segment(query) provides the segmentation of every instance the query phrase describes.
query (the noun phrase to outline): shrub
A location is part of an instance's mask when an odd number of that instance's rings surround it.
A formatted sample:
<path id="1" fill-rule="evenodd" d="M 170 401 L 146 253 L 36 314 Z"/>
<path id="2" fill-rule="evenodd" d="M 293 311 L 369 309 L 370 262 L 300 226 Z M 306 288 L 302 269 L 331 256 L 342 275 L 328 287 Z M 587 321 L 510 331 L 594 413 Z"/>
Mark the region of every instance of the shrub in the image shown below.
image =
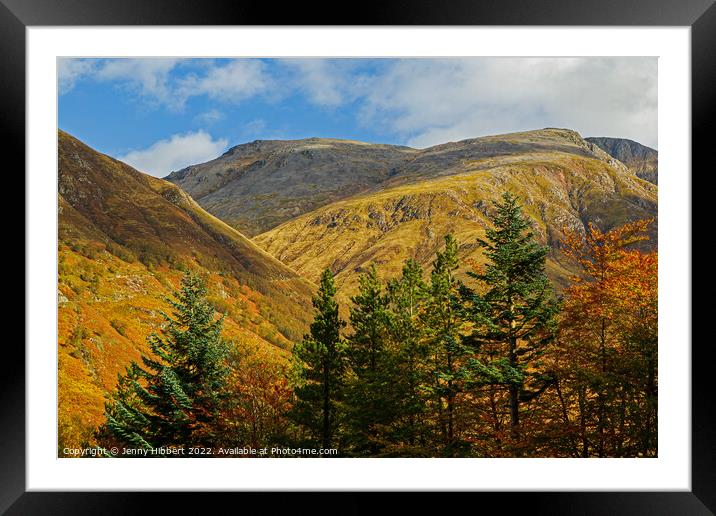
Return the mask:
<path id="1" fill-rule="evenodd" d="M 127 326 L 126 322 L 116 319 L 114 319 L 110 321 L 110 325 L 121 335 L 125 337 L 127 336 L 126 334 Z"/>

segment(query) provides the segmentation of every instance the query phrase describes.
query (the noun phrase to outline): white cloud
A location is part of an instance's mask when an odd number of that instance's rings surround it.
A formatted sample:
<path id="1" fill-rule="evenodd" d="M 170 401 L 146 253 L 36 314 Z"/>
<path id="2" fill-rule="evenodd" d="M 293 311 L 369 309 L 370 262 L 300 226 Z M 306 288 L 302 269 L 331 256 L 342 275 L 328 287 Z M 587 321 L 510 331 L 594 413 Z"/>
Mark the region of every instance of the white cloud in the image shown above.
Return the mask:
<path id="1" fill-rule="evenodd" d="M 215 158 L 225 151 L 229 142 L 225 139 L 214 140 L 211 135 L 202 131 L 183 134 L 176 134 L 167 139 L 160 140 L 145 149 L 131 151 L 117 158 L 141 171 L 157 177 L 164 177 L 173 171 L 178 170 L 190 165 L 205 162 Z"/>
<path id="2" fill-rule="evenodd" d="M 69 91 L 77 80 L 88 77 L 96 81 L 114 82 L 129 89 L 147 101 L 165 106 L 173 110 L 182 110 L 189 97 L 206 96 L 214 100 L 231 103 L 237 103 L 258 95 L 269 97 L 276 94 L 278 88 L 270 74 L 266 72 L 264 63 L 257 59 L 232 60 L 225 64 L 220 64 L 212 60 L 201 61 L 170 58 L 121 58 L 105 60 L 64 60 L 58 73 L 62 92 Z M 193 66 L 192 71 L 183 76 L 174 72 L 177 67 L 189 63 Z"/>
<path id="3" fill-rule="evenodd" d="M 257 59 L 239 59 L 231 61 L 159 59 L 65 60 L 59 62 L 60 91 L 68 91 L 79 80 L 89 77 L 99 81 L 116 81 L 133 90 L 146 100 L 164 105 L 173 110 L 182 110 L 190 98 L 202 96 L 217 102 L 238 104 L 258 97 L 272 101 L 298 94 L 317 107 L 334 108 L 354 103 L 360 111 L 355 115 L 358 123 L 412 146 L 424 147 L 453 140 L 546 127 L 563 127 L 576 130 L 584 136 L 610 136 L 630 138 L 653 147 L 657 147 L 657 58 L 621 57 L 590 58 L 461 58 L 364 61 L 357 59 L 282 59 L 271 63 Z M 222 114 L 211 106 L 194 120 L 207 125 L 217 122 Z"/>
<path id="4" fill-rule="evenodd" d="M 403 136 L 409 145 L 424 147 L 448 141 L 487 135 L 546 127 L 563 127 L 577 130 L 584 136 L 613 136 L 630 138 L 657 147 L 657 60 L 653 58 L 468 58 L 464 59 L 416 60 L 400 60 L 384 73 L 373 78 L 359 116 L 363 124 L 378 124 L 386 131 Z"/>
<path id="5" fill-rule="evenodd" d="M 176 97 L 170 82 L 170 73 L 181 61 L 180 59 L 168 58 L 121 58 L 102 61 L 93 77 L 100 81 L 120 81 L 132 88 L 141 96 L 146 98 L 174 108 L 180 108 L 185 100 Z"/>
<path id="6" fill-rule="evenodd" d="M 177 97 L 183 101 L 193 96 L 206 95 L 210 98 L 217 100 L 236 103 L 257 95 L 264 95 L 269 94 L 274 90 L 275 86 L 271 77 L 265 70 L 265 65 L 259 60 L 234 60 L 223 66 L 216 66 L 210 67 L 205 75 L 200 76 L 192 74 L 182 79 L 179 83 L 175 93 Z"/>
<path id="7" fill-rule="evenodd" d="M 289 76 L 290 88 L 301 91 L 313 104 L 325 107 L 334 107 L 355 99 L 357 95 L 355 80 L 360 76 L 353 75 L 351 62 L 343 59 L 318 59 L 307 58 L 303 59 L 285 59 L 280 62 L 290 70 Z"/>
<path id="8" fill-rule="evenodd" d="M 57 64 L 58 82 L 60 95 L 68 92 L 74 88 L 76 82 L 93 73 L 95 69 L 95 62 L 91 60 L 70 58 L 57 58 Z"/>

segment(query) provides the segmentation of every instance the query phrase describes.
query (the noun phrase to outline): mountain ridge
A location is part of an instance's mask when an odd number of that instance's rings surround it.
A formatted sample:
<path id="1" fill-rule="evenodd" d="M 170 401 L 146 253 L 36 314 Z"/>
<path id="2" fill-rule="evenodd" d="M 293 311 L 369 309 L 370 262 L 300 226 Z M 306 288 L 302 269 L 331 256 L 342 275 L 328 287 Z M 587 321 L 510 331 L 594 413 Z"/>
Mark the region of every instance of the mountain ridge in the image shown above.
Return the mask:
<path id="1" fill-rule="evenodd" d="M 347 197 L 379 182 L 387 176 L 391 167 L 401 161 L 404 154 L 416 152 L 411 148 L 381 144 L 370 144 L 345 140 L 311 138 L 302 140 L 259 140 L 233 147 L 216 159 L 171 173 L 166 178 L 186 191 L 205 209 L 244 233 L 251 236 L 302 213 L 338 199 Z M 336 167 L 349 174 L 335 174 Z"/>
<path id="2" fill-rule="evenodd" d="M 604 229 L 638 218 L 656 218 L 658 191 L 656 186 L 638 177 L 622 163 L 594 144 L 586 141 L 573 130 L 547 129 L 443 144 L 418 155 L 385 181 L 350 197 L 333 202 L 289 220 L 253 238 L 255 242 L 314 282 L 323 268 L 330 267 L 336 274 L 337 284 L 350 293 L 355 290 L 358 275 L 373 261 L 387 277 L 398 275 L 404 259 L 415 258 L 427 269 L 447 232 L 454 233 L 462 244 L 460 252 L 463 263 L 484 261 L 476 243 L 488 226 L 493 203 L 505 189 L 519 196 L 540 240 L 551 247 L 548 269 L 551 279 L 563 286 L 573 267 L 558 249 L 564 226 L 582 230 L 591 221 Z M 655 244 L 656 224 L 651 231 Z M 459 273 L 464 279 L 465 268 Z"/>
<path id="3" fill-rule="evenodd" d="M 622 162 L 629 168 L 635 172 L 637 176 L 658 185 L 658 151 L 633 140 L 624 138 L 604 137 L 588 137 L 584 140 L 595 144 L 614 157 Z"/>
<path id="4" fill-rule="evenodd" d="M 170 173 L 166 178 L 186 191 L 205 209 L 251 237 L 275 227 L 286 221 L 327 204 L 400 181 L 429 170 L 441 169 L 443 173 L 455 167 L 460 159 L 486 159 L 541 150 L 556 150 L 599 158 L 617 167 L 624 165 L 596 145 L 586 141 L 576 132 L 568 129 L 547 128 L 539 130 L 480 137 L 445 143 L 423 149 L 328 138 L 310 138 L 299 140 L 260 140 L 235 146 L 218 158 Z M 440 163 L 450 159 L 452 163 Z"/>

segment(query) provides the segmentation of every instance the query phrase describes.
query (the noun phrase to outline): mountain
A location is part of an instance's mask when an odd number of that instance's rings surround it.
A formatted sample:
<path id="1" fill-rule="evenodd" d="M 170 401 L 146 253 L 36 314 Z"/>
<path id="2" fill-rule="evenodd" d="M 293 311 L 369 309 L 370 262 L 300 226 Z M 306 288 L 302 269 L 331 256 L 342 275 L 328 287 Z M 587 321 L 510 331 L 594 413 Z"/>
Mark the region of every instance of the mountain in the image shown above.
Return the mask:
<path id="1" fill-rule="evenodd" d="M 390 176 L 392 168 L 418 152 L 406 147 L 365 143 L 345 140 L 311 138 L 297 141 L 256 141 L 234 147 L 218 158 L 203 164 L 195 165 L 172 173 L 165 178 L 185 190 L 205 209 L 245 234 L 253 236 L 301 214 L 367 189 L 383 181 Z"/>
<path id="2" fill-rule="evenodd" d="M 311 297 L 314 287 L 294 271 L 259 248 L 249 239 L 205 211 L 185 193 L 172 183 L 145 175 L 123 163 L 97 152 L 61 130 L 58 136 L 58 335 L 59 419 L 60 443 L 65 446 L 91 442 L 93 429 L 103 421 L 104 394 L 114 388 L 119 373 L 146 348 L 146 336 L 159 329 L 163 321 L 161 312 L 172 310 L 166 299 L 178 286 L 185 269 L 192 269 L 206 276 L 210 300 L 219 312 L 226 312 L 225 335 L 238 346 L 248 346 L 270 359 L 280 360 L 307 329 L 311 310 Z"/>
<path id="3" fill-rule="evenodd" d="M 658 184 L 658 151 L 631 140 L 619 138 L 597 137 L 587 137 L 585 140 L 596 145 L 623 163 L 632 170 L 640 177 L 655 184 Z"/>
<path id="4" fill-rule="evenodd" d="M 358 276 L 373 261 L 384 278 L 398 275 L 405 259 L 414 257 L 428 270 L 447 233 L 454 233 L 460 242 L 461 274 L 485 261 L 476 239 L 483 237 L 494 212 L 493 204 L 506 189 L 518 195 L 540 241 L 550 246 L 547 272 L 560 289 L 574 266 L 559 250 L 564 226 L 580 229 L 592 221 L 605 230 L 630 220 L 657 217 L 658 187 L 641 176 L 651 155 L 644 146 L 623 148 L 564 129 L 545 129 L 447 143 L 421 150 L 340 140 L 259 141 L 235 147 L 216 160 L 172 173 L 166 180 L 151 177 L 96 151 L 64 132 L 58 134 L 58 411 L 60 446 L 77 446 L 92 442 L 92 432 L 103 420 L 103 399 L 127 364 L 146 350 L 146 336 L 162 327 L 162 312 L 171 309 L 166 299 L 179 284 L 184 270 L 196 270 L 208 278 L 209 298 L 219 312 L 226 313 L 225 334 L 236 346 L 254 349 L 262 360 L 284 361 L 290 348 L 306 331 L 311 318 L 311 295 L 321 271 L 329 266 L 336 274 L 343 311 L 346 297 L 356 290 Z M 644 246 L 656 246 L 657 226 L 652 224 L 652 240 Z M 251 240 L 236 227 L 255 237 Z"/>
<path id="5" fill-rule="evenodd" d="M 548 274 L 559 285 L 563 285 L 573 266 L 559 251 L 564 226 L 581 229 L 591 220 L 604 230 L 634 219 L 657 217 L 658 187 L 638 177 L 622 163 L 573 131 L 561 129 L 545 129 L 455 142 L 413 152 L 409 160 L 395 166 L 388 178 L 373 187 L 351 197 L 333 202 L 290 220 L 255 237 L 254 241 L 270 253 L 314 282 L 324 268 L 329 267 L 337 274 L 337 283 L 344 293 L 355 291 L 358 274 L 372 262 L 377 264 L 382 275 L 389 277 L 398 275 L 404 260 L 412 257 L 428 268 L 448 231 L 454 233 L 461 243 L 462 270 L 485 262 L 476 240 L 484 235 L 495 201 L 507 190 L 519 196 L 526 212 L 532 218 L 538 239 L 552 248 L 548 262 Z M 651 246 L 656 244 L 656 227 L 654 223 Z"/>

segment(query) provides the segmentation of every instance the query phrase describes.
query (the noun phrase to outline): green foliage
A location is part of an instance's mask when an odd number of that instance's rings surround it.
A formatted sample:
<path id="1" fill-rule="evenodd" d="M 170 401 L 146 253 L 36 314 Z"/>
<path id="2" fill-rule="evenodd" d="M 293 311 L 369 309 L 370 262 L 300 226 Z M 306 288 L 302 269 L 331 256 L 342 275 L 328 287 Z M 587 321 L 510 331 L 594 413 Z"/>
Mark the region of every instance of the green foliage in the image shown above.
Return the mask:
<path id="1" fill-rule="evenodd" d="M 368 271 L 360 277 L 359 294 L 352 298 L 353 305 L 350 312 L 350 318 L 354 333 L 349 337 L 347 353 L 352 374 L 348 391 L 347 428 L 346 442 L 357 455 L 367 454 L 375 455 L 381 451 L 388 428 L 397 416 L 400 391 L 394 388 L 394 380 L 397 376 L 396 347 L 391 337 L 392 315 L 389 309 L 390 297 L 383 292 L 383 285 L 378 277 L 375 265 L 371 265 Z"/>
<path id="2" fill-rule="evenodd" d="M 137 260 L 134 254 L 125 247 L 117 244 L 113 242 L 106 243 L 106 250 L 113 255 L 127 263 L 133 263 Z"/>
<path id="3" fill-rule="evenodd" d="M 430 293 L 423 279 L 423 270 L 416 260 L 408 259 L 403 266 L 401 278 L 388 281 L 388 293 L 392 315 L 391 338 L 397 345 L 397 373 L 394 379 L 394 389 L 399 392 L 401 399 L 396 417 L 396 427 L 394 433 L 394 439 L 409 446 L 425 445 L 428 429 L 425 418 L 428 409 L 426 392 L 423 386 L 430 383 L 431 374 L 427 362 L 429 355 L 429 348 L 425 338 L 426 332 L 419 316 L 424 309 Z"/>
<path id="4" fill-rule="evenodd" d="M 70 344 L 78 348 L 82 343 L 83 339 L 87 336 L 87 330 L 82 324 L 78 324 L 75 328 L 70 336 L 69 341 Z"/>
<path id="5" fill-rule="evenodd" d="M 234 298 L 244 296 L 248 300 L 231 306 L 222 296 L 209 297 L 202 279 L 187 271 L 160 333 L 149 337 L 151 353 L 128 367 L 106 407 L 106 423 L 97 437 L 104 447 L 117 444 L 150 449 L 160 446 L 286 446 L 338 448 L 341 455 L 355 457 L 588 456 L 591 449 L 600 456 L 653 455 L 656 444 L 657 377 L 656 258 L 626 254 L 618 272 L 633 278 L 629 287 L 618 274 L 610 290 L 588 314 L 582 306 L 598 286 L 582 282 L 568 290 L 572 302 L 564 308 L 572 323 L 562 320 L 562 337 L 571 341 L 555 345 L 556 318 L 561 307 L 545 274 L 547 248 L 538 244 L 517 198 L 507 192 L 495 206 L 491 226 L 477 243 L 483 249 L 487 264 L 469 273 L 469 285 L 457 280 L 459 244 L 452 234 L 446 234 L 444 248 L 438 250 L 427 280 L 417 260 L 406 260 L 400 276 L 383 283 L 374 264 L 360 276 L 358 293 L 350 299 L 350 331 L 341 317 L 333 274 L 326 268 L 313 298 L 314 318 L 309 331 L 293 348 L 290 368 L 268 366 L 263 356 L 249 356 L 228 347 L 221 337 L 223 318 L 217 318 L 216 311 L 228 313 L 267 340 L 283 346 L 284 318 L 301 307 L 279 311 L 258 302 L 263 297 L 246 287 L 253 282 L 249 275 L 241 283 L 223 282 Z M 613 311 L 612 347 L 587 349 L 592 332 L 586 323 L 602 320 L 606 309 Z M 68 340 L 79 358 L 90 360 L 83 343 L 87 332 L 79 321 Z M 126 337 L 126 329 L 119 320 L 110 320 L 115 330 Z M 633 267 L 650 269 L 639 276 Z"/>
<path id="6" fill-rule="evenodd" d="M 167 245 L 162 243 L 154 243 L 152 244 L 145 242 L 138 245 L 137 253 L 138 259 L 141 263 L 149 268 L 155 268 L 166 263 L 170 266 L 176 266 L 178 262 L 175 252 Z"/>
<path id="7" fill-rule="evenodd" d="M 296 401 L 289 415 L 291 419 L 308 433 L 310 442 L 328 448 L 332 447 L 339 423 L 339 403 L 343 397 L 345 366 L 345 345 L 339 333 L 346 323 L 340 318 L 338 304 L 335 298 L 336 291 L 331 270 L 327 269 L 322 274 L 318 292 L 313 299 L 313 305 L 316 312 L 314 320 L 310 327 L 310 334 L 306 335 L 301 343 L 294 345 L 293 358 L 298 384 L 295 390 Z"/>
<path id="8" fill-rule="evenodd" d="M 106 442 L 119 442 L 131 447 L 148 448 L 179 446 L 211 446 L 217 444 L 216 427 L 225 395 L 222 391 L 227 374 L 226 359 L 227 347 L 221 336 L 223 319 L 215 319 L 214 308 L 206 301 L 206 287 L 203 279 L 189 272 L 183 278 L 180 290 L 175 293 L 175 299 L 169 301 L 174 310 L 171 315 L 163 314 L 166 323 L 160 335 L 155 333 L 148 339 L 152 354 L 142 356 L 142 366 L 134 362 L 128 367 L 125 375 L 120 375 L 117 388 L 106 405 L 106 424 L 100 431 L 99 440 Z"/>
<path id="9" fill-rule="evenodd" d="M 459 444 L 458 418 L 459 414 L 458 396 L 464 390 L 467 372 L 464 367 L 464 360 L 469 350 L 463 344 L 460 333 L 464 323 L 461 317 L 461 301 L 459 297 L 460 284 L 453 274 L 458 267 L 458 244 L 453 235 L 449 234 L 445 238 L 445 250 L 437 253 L 430 279 L 430 295 L 427 308 L 423 315 L 423 319 L 429 341 L 430 353 L 433 364 L 432 375 L 432 382 L 429 388 L 434 397 L 437 410 L 437 420 L 442 442 L 448 454 L 450 450 Z"/>
<path id="10" fill-rule="evenodd" d="M 110 325 L 121 335 L 126 337 L 127 323 L 123 321 L 116 319 L 114 319 L 110 321 Z"/>
<path id="11" fill-rule="evenodd" d="M 100 251 L 96 245 L 75 243 L 70 246 L 71 250 L 89 259 L 93 260 L 97 259 L 100 255 Z"/>
<path id="12" fill-rule="evenodd" d="M 479 382 L 505 385 L 509 391 L 510 424 L 513 436 L 519 435 L 520 403 L 534 399 L 552 382 L 552 377 L 539 367 L 539 360 L 554 336 L 558 306 L 552 287 L 545 274 L 545 264 L 548 248 L 536 242 L 528 219 L 524 217 L 516 197 L 506 192 L 500 202 L 495 203 L 494 227 L 486 230 L 486 238 L 478 241 L 489 261 L 483 272 L 469 274 L 487 290 L 482 294 L 464 287 L 462 293 L 467 305 L 466 316 L 473 326 L 473 331 L 465 340 L 476 352 L 477 358 L 474 362 Z"/>

